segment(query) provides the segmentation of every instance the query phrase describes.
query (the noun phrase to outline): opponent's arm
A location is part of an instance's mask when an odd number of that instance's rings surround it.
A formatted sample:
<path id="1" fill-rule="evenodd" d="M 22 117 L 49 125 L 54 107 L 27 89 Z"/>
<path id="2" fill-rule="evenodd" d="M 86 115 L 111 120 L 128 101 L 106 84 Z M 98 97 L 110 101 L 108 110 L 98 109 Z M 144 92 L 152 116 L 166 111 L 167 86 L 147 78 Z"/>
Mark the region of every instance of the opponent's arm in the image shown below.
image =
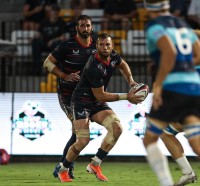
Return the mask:
<path id="1" fill-rule="evenodd" d="M 155 81 L 153 85 L 153 94 L 154 92 L 153 101 L 153 107 L 155 110 L 159 108 L 162 104 L 162 84 L 166 77 L 170 72 L 173 68 L 175 64 L 176 56 L 176 49 L 170 39 L 166 36 L 163 36 L 158 40 L 157 45 L 159 49 L 161 54 L 160 58 L 160 62 L 158 70 L 156 76 Z"/>
<path id="2" fill-rule="evenodd" d="M 197 41 L 193 44 L 193 50 L 194 56 L 193 60 L 195 65 L 200 65 L 200 41 L 199 40 Z"/>
<path id="3" fill-rule="evenodd" d="M 155 83 L 154 81 L 154 86 L 161 87 L 163 82 L 168 74 L 173 68 L 175 64 L 175 61 L 177 52 L 175 47 L 171 41 L 168 37 L 169 36 L 163 36 L 158 40 L 157 45 L 160 51 L 161 55 L 159 68 L 157 73 Z"/>

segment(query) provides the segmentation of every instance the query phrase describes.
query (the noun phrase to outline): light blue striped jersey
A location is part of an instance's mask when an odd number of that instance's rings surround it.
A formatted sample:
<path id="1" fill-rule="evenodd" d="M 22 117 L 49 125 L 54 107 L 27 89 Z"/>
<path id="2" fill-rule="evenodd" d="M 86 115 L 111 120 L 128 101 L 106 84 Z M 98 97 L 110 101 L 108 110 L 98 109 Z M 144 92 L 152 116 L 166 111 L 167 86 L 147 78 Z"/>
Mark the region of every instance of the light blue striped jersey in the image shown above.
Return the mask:
<path id="1" fill-rule="evenodd" d="M 157 43 L 160 38 L 165 35 L 169 37 L 173 43 L 177 50 L 176 62 L 174 67 L 172 71 L 168 75 L 163 83 L 163 89 L 166 90 L 172 91 L 183 94 L 190 95 L 200 95 L 200 77 L 193 64 L 193 54 L 192 45 L 199 39 L 189 26 L 182 20 L 172 16 L 168 15 L 169 16 L 161 16 L 157 18 L 152 20 L 147 24 L 146 29 L 146 34 L 147 46 L 151 57 L 155 63 L 156 67 L 158 68 L 160 60 L 160 52 L 157 46 Z"/>

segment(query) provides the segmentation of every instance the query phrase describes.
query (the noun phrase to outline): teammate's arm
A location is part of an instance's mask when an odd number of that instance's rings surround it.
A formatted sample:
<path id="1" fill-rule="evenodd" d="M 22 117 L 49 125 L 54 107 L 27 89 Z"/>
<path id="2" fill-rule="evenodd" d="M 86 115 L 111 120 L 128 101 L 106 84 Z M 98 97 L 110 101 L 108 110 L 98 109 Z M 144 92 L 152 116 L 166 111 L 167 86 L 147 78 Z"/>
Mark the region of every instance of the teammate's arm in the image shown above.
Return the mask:
<path id="1" fill-rule="evenodd" d="M 45 60 L 43 64 L 44 69 L 45 68 L 51 73 L 57 76 L 57 77 L 62 79 L 66 81 L 77 81 L 81 78 L 80 77 L 78 74 L 81 72 L 79 71 L 75 73 L 67 74 L 66 74 L 59 69 L 56 65 L 57 61 L 53 56 L 54 55 L 49 54 L 49 55 Z"/>
<path id="2" fill-rule="evenodd" d="M 122 60 L 119 66 L 118 66 L 120 71 L 127 81 L 130 86 L 135 86 L 133 85 L 137 84 L 133 79 L 132 74 L 130 68 L 126 62 L 122 59 Z"/>

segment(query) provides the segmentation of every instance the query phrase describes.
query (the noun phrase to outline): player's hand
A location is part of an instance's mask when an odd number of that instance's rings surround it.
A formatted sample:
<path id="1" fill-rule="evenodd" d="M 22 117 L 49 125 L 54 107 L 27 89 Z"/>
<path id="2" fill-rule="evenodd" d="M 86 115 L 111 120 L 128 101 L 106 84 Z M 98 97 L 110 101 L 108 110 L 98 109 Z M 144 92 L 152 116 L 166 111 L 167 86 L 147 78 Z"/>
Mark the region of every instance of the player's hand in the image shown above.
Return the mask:
<path id="1" fill-rule="evenodd" d="M 161 105 L 163 104 L 162 95 L 162 87 L 160 86 L 157 86 L 153 87 L 153 91 L 152 89 L 153 95 L 153 105 L 152 105 L 154 110 L 158 110 Z"/>
<path id="2" fill-rule="evenodd" d="M 141 95 L 136 95 L 135 96 L 134 91 L 129 91 L 127 95 L 127 98 L 130 103 L 135 104 L 141 103 L 141 100 L 143 96 Z"/>
<path id="3" fill-rule="evenodd" d="M 128 84 L 130 85 L 128 86 L 133 87 L 138 84 L 137 82 L 133 81 Z"/>
<path id="4" fill-rule="evenodd" d="M 79 76 L 80 71 L 66 75 L 65 73 L 65 76 L 61 79 L 64 79 L 66 81 L 75 82 L 80 80 L 80 74 Z"/>

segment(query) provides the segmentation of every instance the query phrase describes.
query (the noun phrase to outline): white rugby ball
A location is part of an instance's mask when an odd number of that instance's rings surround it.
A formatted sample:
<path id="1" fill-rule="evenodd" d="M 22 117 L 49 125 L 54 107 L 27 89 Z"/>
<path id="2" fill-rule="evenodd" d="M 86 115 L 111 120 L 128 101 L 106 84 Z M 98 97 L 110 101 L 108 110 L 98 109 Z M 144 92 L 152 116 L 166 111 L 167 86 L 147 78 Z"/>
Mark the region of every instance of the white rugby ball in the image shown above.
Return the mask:
<path id="1" fill-rule="evenodd" d="M 147 96 L 149 92 L 149 88 L 148 85 L 141 83 L 140 83 L 136 85 L 129 90 L 132 91 L 133 91 L 135 95 L 142 95 L 143 97 L 141 99 L 143 102 Z"/>

